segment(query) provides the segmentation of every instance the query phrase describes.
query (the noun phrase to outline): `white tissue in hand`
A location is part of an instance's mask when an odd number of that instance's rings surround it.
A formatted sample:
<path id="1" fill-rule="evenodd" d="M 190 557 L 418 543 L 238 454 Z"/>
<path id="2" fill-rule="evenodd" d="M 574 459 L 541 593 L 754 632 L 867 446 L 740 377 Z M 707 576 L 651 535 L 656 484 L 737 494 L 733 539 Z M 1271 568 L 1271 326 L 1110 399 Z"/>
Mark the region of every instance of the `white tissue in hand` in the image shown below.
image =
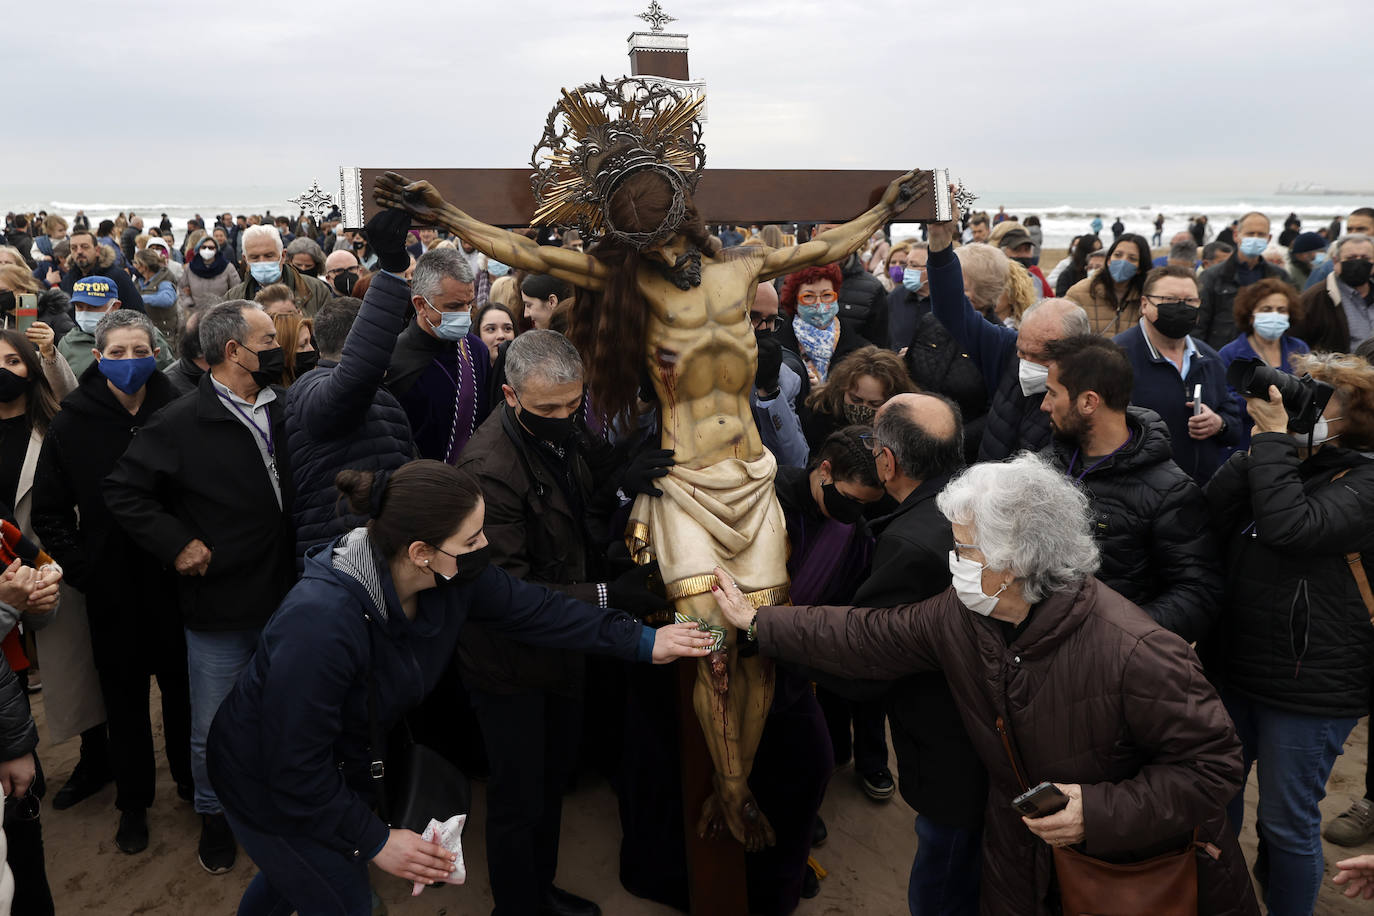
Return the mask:
<path id="1" fill-rule="evenodd" d="M 466 820 L 466 814 L 459 814 L 442 823 L 432 818 L 422 835 L 423 839 L 430 842 L 438 842 L 451 854 L 456 856 L 453 873 L 442 882 L 460 885 L 465 883 L 466 872 L 461 843 L 461 836 Z M 412 896 L 418 895 L 426 885 L 421 882 L 414 882 Z"/>

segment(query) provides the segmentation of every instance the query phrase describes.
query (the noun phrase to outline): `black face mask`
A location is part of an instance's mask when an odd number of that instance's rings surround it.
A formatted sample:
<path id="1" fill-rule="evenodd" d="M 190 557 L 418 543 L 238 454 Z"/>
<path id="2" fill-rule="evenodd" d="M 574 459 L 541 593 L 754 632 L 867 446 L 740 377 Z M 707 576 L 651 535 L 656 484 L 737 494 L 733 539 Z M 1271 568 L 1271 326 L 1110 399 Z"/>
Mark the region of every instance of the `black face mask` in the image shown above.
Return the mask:
<path id="1" fill-rule="evenodd" d="M 284 352 L 279 346 L 259 351 L 253 351 L 245 346 L 244 349 L 254 352 L 258 359 L 259 367 L 254 370 L 249 370 L 254 382 L 261 388 L 265 388 L 272 384 L 277 384 L 281 382 L 285 367 Z"/>
<path id="2" fill-rule="evenodd" d="M 863 517 L 864 508 L 863 504 L 839 492 L 833 482 L 822 485 L 822 493 L 824 505 L 826 512 L 833 520 L 845 524 L 853 524 Z"/>
<path id="3" fill-rule="evenodd" d="M 11 291 L 0 291 L 0 312 L 13 312 L 16 306 L 16 295 Z"/>
<path id="4" fill-rule="evenodd" d="M 574 433 L 574 418 L 570 416 L 565 418 L 549 418 L 536 415 L 521 407 L 517 414 L 517 418 L 526 429 L 536 438 L 560 447 L 564 446 Z"/>
<path id="5" fill-rule="evenodd" d="M 1340 263 L 1339 279 L 1349 287 L 1359 287 L 1369 282 L 1371 277 L 1371 271 L 1374 267 L 1374 262 L 1358 259 Z"/>
<path id="6" fill-rule="evenodd" d="M 1035 258 L 1032 256 L 1028 256 L 1024 257 L 1012 257 L 1011 260 L 1020 264 L 1028 270 L 1035 265 Z"/>
<path id="7" fill-rule="evenodd" d="M 1157 306 L 1157 318 L 1153 323 L 1156 329 L 1168 339 L 1181 339 L 1195 329 L 1200 309 L 1180 302 L 1164 302 Z"/>
<path id="8" fill-rule="evenodd" d="M 489 565 L 490 546 L 489 544 L 470 552 L 457 555 L 447 554 L 455 559 L 456 567 L 456 573 L 450 578 L 445 578 L 437 572 L 434 573 L 437 587 L 467 583 L 476 578 Z"/>
<path id="9" fill-rule="evenodd" d="M 297 267 L 295 269 L 297 273 L 314 278 L 318 278 L 318 267 L 313 266 L 308 269 L 304 269 Z"/>
<path id="10" fill-rule="evenodd" d="M 347 270 L 335 275 L 333 282 L 333 286 L 341 296 L 351 296 L 354 287 L 358 280 L 358 275 L 356 271 Z"/>
<path id="11" fill-rule="evenodd" d="M 295 356 L 295 374 L 297 378 L 314 369 L 318 364 L 320 354 L 316 351 L 313 350 L 297 352 Z"/>
<path id="12" fill-rule="evenodd" d="M 10 403 L 27 393 L 31 383 L 28 378 L 17 375 L 7 368 L 0 368 L 0 403 Z"/>

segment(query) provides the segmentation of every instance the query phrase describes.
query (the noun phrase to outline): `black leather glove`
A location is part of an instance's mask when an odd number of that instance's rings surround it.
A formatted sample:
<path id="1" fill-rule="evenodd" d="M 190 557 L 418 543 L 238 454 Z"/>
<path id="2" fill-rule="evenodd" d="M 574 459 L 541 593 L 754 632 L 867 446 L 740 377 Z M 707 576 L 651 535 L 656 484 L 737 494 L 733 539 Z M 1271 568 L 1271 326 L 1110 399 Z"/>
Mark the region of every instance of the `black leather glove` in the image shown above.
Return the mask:
<path id="1" fill-rule="evenodd" d="M 625 468 L 622 477 L 621 488 L 628 494 L 642 494 L 658 497 L 663 496 L 662 492 L 653 482 L 667 475 L 674 462 L 674 451 L 665 449 L 645 449 L 638 453 Z"/>
<path id="2" fill-rule="evenodd" d="M 756 332 L 758 351 L 758 363 L 755 380 L 755 389 L 762 392 L 776 393 L 779 388 L 779 375 L 782 362 L 782 350 L 781 345 L 772 333 Z"/>
<path id="3" fill-rule="evenodd" d="M 381 269 L 394 273 L 403 273 L 409 266 L 409 255 L 406 249 L 408 243 L 412 217 L 407 211 L 392 209 L 383 209 L 369 219 L 364 230 L 369 245 L 378 258 L 378 264 Z"/>
<path id="4" fill-rule="evenodd" d="M 662 586 L 657 563 L 644 566 L 636 566 L 607 584 L 607 602 L 610 607 L 641 617 L 670 608 L 670 604 L 661 593 Z M 653 591 L 651 583 L 657 583 L 660 592 Z"/>

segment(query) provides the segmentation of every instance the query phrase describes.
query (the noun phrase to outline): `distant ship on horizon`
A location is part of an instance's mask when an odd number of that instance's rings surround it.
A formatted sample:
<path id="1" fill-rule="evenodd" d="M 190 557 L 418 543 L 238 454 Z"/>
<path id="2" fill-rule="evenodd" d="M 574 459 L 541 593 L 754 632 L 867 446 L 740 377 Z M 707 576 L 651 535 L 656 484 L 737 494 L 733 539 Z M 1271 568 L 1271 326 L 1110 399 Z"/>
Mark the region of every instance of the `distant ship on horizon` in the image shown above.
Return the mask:
<path id="1" fill-rule="evenodd" d="M 1318 183 L 1297 181 L 1286 183 L 1281 183 L 1275 193 L 1279 195 L 1328 196 L 1374 196 L 1374 191 L 1362 190 L 1332 189 Z"/>

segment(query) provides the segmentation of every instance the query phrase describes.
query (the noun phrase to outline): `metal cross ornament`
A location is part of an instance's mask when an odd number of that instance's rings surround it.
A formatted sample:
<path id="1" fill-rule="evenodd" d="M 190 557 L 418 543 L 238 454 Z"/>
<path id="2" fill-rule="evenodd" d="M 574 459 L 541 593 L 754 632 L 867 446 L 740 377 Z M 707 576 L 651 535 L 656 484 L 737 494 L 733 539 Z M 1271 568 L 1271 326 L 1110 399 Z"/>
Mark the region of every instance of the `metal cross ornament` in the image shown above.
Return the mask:
<path id="1" fill-rule="evenodd" d="M 334 206 L 333 198 L 321 191 L 316 179 L 308 191 L 295 198 L 288 199 L 288 203 L 295 205 L 318 222 L 332 210 Z"/>
<path id="2" fill-rule="evenodd" d="M 663 12 L 657 0 L 651 0 L 649 8 L 646 12 L 637 15 L 649 24 L 652 32 L 662 32 L 665 23 L 677 21 L 675 17 L 670 16 Z"/>
<path id="3" fill-rule="evenodd" d="M 979 197 L 970 191 L 959 181 L 956 186 L 954 194 L 954 204 L 962 214 L 969 211 L 973 203 Z"/>

